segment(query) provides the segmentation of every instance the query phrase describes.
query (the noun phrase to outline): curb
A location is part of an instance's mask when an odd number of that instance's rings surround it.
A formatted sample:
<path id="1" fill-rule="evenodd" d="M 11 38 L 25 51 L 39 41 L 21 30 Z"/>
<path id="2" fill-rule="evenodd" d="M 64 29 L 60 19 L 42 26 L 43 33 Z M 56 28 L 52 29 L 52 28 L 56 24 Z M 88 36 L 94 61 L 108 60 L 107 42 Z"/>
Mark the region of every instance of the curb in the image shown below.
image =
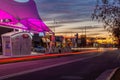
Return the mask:
<path id="1" fill-rule="evenodd" d="M 111 80 L 112 77 L 119 68 L 118 67 L 114 69 L 113 70 L 110 75 L 111 76 L 107 76 L 109 77 L 105 80 Z"/>
<path id="2" fill-rule="evenodd" d="M 118 67 L 114 69 L 110 69 L 105 71 L 99 76 L 98 77 L 96 80 L 111 80 L 112 77 L 118 69 Z"/>

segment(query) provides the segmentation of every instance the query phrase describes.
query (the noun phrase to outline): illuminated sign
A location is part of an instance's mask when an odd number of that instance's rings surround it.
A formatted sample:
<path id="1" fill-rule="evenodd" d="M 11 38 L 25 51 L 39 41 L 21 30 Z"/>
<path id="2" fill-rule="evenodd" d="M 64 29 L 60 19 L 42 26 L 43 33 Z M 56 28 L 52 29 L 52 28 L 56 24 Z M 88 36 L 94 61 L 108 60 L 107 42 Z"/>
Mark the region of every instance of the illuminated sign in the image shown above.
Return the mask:
<path id="1" fill-rule="evenodd" d="M 13 0 L 17 2 L 23 2 L 21 3 L 28 2 L 29 2 L 29 0 Z"/>
<path id="2" fill-rule="evenodd" d="M 23 38 L 28 38 L 30 36 L 27 34 L 23 34 L 23 36 L 22 34 Z"/>

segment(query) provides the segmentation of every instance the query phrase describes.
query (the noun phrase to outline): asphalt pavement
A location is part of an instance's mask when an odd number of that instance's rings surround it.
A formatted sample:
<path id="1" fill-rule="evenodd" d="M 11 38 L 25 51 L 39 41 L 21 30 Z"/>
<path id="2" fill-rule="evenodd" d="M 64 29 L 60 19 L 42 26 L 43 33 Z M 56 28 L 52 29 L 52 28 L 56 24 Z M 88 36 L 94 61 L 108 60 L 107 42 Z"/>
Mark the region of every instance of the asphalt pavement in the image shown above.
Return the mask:
<path id="1" fill-rule="evenodd" d="M 99 53 L 95 53 L 83 54 L 71 56 L 57 58 L 51 59 L 41 60 L 25 62 L 16 63 L 0 65 L 0 80 L 95 80 L 104 72 L 108 70 L 113 69 L 120 66 L 120 56 L 119 51 L 106 51 L 108 52 Z"/>

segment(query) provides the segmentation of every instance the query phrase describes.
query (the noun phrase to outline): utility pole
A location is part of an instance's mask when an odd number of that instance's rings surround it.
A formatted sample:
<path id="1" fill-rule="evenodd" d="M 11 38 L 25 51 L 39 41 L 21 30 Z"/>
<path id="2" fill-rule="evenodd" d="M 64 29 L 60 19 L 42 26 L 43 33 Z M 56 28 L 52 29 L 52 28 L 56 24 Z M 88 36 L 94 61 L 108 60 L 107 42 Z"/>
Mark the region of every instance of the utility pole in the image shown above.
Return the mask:
<path id="1" fill-rule="evenodd" d="M 87 26 L 85 26 L 85 48 L 87 44 L 87 37 L 86 30 Z"/>
<path id="2" fill-rule="evenodd" d="M 85 27 L 85 38 L 86 36 L 86 25 Z"/>
<path id="3" fill-rule="evenodd" d="M 55 32 L 56 21 L 54 17 L 54 35 L 56 31 Z"/>

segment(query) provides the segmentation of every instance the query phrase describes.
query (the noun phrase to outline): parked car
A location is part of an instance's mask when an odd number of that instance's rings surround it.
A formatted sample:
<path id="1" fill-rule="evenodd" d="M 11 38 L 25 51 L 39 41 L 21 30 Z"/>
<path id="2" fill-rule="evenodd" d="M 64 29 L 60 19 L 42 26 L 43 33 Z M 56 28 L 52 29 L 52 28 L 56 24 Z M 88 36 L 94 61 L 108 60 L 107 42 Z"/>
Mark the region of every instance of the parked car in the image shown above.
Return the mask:
<path id="1" fill-rule="evenodd" d="M 38 47 L 33 48 L 33 51 L 38 52 L 43 52 L 43 54 L 46 50 L 47 49 L 41 46 L 36 46 Z"/>

